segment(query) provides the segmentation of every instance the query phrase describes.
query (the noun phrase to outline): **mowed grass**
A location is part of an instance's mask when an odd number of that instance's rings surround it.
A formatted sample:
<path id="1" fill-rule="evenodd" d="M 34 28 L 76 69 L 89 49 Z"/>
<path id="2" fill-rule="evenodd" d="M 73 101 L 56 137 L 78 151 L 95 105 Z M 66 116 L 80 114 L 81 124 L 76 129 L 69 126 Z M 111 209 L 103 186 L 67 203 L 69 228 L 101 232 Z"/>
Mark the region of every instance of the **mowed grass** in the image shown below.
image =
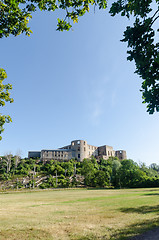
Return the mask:
<path id="1" fill-rule="evenodd" d="M 53 239 L 58 240 L 94 240 L 98 239 L 113 240 L 126 239 L 156 226 L 159 226 L 159 188 L 153 189 L 134 189 L 112 190 L 88 190 L 84 189 L 70 190 L 50 190 L 23 192 L 0 193 L 0 240 L 8 239 L 9 240 L 32 240 L 36 239 L 49 240 Z"/>

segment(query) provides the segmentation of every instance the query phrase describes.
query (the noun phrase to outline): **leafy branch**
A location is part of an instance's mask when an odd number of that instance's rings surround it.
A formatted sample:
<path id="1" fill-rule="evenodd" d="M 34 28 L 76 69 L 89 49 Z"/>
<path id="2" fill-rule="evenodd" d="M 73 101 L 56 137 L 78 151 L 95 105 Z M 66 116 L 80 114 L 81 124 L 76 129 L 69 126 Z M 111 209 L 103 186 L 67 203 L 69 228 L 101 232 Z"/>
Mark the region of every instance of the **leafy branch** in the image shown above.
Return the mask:
<path id="1" fill-rule="evenodd" d="M 143 80 L 141 88 L 143 103 L 147 103 L 147 111 L 152 115 L 155 111 L 159 112 L 159 42 L 155 43 L 156 41 L 155 29 L 152 28 L 152 26 L 159 16 L 155 16 L 159 13 L 159 4 L 157 0 L 156 1 L 157 7 L 156 11 L 152 17 L 149 16 L 152 10 L 150 5 L 152 2 L 152 0 L 144 1 L 145 0 L 140 1 L 136 0 L 130 1 L 132 0 L 124 1 L 120 0 L 112 4 L 110 11 L 111 15 L 114 16 L 121 11 L 121 15 L 129 18 L 132 13 L 135 17 L 135 21 L 132 27 L 128 26 L 124 32 L 124 38 L 120 41 L 127 42 L 129 50 L 127 52 L 129 56 L 126 58 L 130 61 L 135 60 L 136 69 L 135 73 L 137 73 Z M 139 4 L 141 4 L 139 10 L 138 8 Z"/>
<path id="2" fill-rule="evenodd" d="M 0 106 L 3 107 L 4 107 L 6 102 L 8 102 L 12 103 L 13 101 L 14 100 L 10 97 L 10 93 L 9 90 L 13 89 L 11 84 L 3 84 L 3 82 L 7 77 L 7 75 L 4 69 L 0 68 Z M 10 116 L 8 115 L 2 115 L 0 112 L 0 135 L 4 130 L 4 124 L 7 123 L 11 122 L 12 120 Z M 2 139 L 1 135 L 0 137 L 0 141 Z"/>

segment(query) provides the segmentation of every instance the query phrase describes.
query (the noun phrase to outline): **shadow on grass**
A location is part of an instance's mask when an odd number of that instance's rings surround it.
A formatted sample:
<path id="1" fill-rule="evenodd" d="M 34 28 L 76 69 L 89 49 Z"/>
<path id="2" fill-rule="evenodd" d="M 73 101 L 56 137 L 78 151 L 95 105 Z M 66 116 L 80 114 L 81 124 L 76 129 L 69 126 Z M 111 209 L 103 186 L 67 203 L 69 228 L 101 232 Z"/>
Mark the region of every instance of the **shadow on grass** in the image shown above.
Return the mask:
<path id="1" fill-rule="evenodd" d="M 134 224 L 128 226 L 127 228 L 123 229 L 122 229 L 118 231 L 114 234 L 112 235 L 110 239 L 113 240 L 124 240 L 129 239 L 129 240 L 133 239 L 133 237 L 141 234 L 149 230 L 153 229 L 157 227 L 159 227 L 159 218 L 154 218 L 156 219 L 147 220 Z"/>
<path id="2" fill-rule="evenodd" d="M 120 229 L 116 230 L 113 234 L 112 229 L 109 229 L 108 232 L 103 233 L 103 236 L 102 234 L 99 236 L 95 234 L 91 234 L 91 233 L 84 236 L 83 235 L 79 236 L 75 236 L 69 239 L 74 240 L 133 240 L 137 238 L 133 238 L 139 236 L 144 233 L 157 227 L 159 227 L 159 218 L 154 218 L 156 219 L 147 220 L 134 224 L 132 224 L 123 229 Z M 106 230 L 108 229 L 106 228 L 105 228 Z M 140 240 L 142 239 L 141 237 Z"/>
<path id="3" fill-rule="evenodd" d="M 127 213 L 135 213 L 144 214 L 151 213 L 155 213 L 159 212 L 159 205 L 155 205 L 157 206 L 144 206 L 133 208 L 122 208 L 118 209 L 122 212 Z"/>
<path id="4" fill-rule="evenodd" d="M 153 189 L 148 188 L 145 190 L 143 191 L 147 191 L 151 192 L 154 191 L 152 192 L 157 191 L 159 191 L 159 190 L 158 186 L 157 188 L 153 188 Z"/>
<path id="5" fill-rule="evenodd" d="M 124 229 L 107 229 L 107 226 L 105 226 L 105 230 L 103 229 L 104 231 L 102 236 L 102 232 L 100 236 L 99 236 L 95 234 L 88 234 L 84 236 L 75 236 L 70 240 L 133 240 L 137 238 L 133 238 L 139 236 L 144 233 L 148 231 L 156 228 L 159 227 L 159 217 L 155 217 L 154 219 L 146 220 L 126 226 Z M 158 205 L 154 207 L 145 206 L 143 209 L 142 207 L 137 209 L 125 209 L 127 213 L 134 212 L 144 213 L 153 212 L 159 211 L 159 205 Z M 140 240 L 143 238 L 139 238 Z"/>
<path id="6" fill-rule="evenodd" d="M 147 194 L 144 194 L 144 196 L 151 196 L 156 195 L 154 196 L 159 196 L 159 193 L 151 193 Z"/>

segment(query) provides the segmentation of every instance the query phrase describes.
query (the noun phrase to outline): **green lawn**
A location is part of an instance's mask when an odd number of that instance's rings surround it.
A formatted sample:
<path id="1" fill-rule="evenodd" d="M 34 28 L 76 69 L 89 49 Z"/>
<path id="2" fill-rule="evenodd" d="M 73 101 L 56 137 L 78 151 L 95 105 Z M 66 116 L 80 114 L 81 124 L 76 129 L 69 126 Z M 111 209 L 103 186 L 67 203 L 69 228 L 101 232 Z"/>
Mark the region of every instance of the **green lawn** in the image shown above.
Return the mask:
<path id="1" fill-rule="evenodd" d="M 159 226 L 159 188 L 155 188 L 153 189 L 140 189 L 106 190 L 49 190 L 26 192 L 16 192 L 0 193 L 0 240 L 8 239 L 23 240 L 25 239 L 30 240 L 38 239 L 47 240 L 53 239 L 58 240 L 78 240 L 115 239 L 113 240 L 125 239 L 136 234 L 144 231 L 155 226 Z"/>

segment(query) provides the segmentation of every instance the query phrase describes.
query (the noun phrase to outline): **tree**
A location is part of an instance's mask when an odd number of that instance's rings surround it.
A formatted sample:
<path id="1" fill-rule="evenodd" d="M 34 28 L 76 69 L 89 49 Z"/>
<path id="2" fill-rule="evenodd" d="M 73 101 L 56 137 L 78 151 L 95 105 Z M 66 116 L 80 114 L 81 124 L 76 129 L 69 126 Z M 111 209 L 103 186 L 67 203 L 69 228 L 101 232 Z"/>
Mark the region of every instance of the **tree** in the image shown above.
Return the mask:
<path id="1" fill-rule="evenodd" d="M 26 0 L 0 0 L 0 38 L 7 37 L 11 34 L 12 35 L 16 36 L 24 33 L 29 36 L 32 32 L 28 26 L 29 21 L 32 17 L 32 13 L 39 9 L 45 11 L 54 11 L 57 9 L 63 9 L 66 14 L 65 19 L 58 19 L 57 30 L 61 31 L 68 30 L 72 27 L 71 22 L 78 22 L 78 17 L 83 15 L 89 11 L 89 4 L 95 5 L 99 4 L 99 8 L 106 8 L 106 0 L 96 0 L 98 1 L 90 0 L 65 0 L 67 1 L 59 0 L 30 0 L 32 1 Z M 11 84 L 3 85 L 3 81 L 7 76 L 5 70 L 1 68 L 0 71 L 0 106 L 4 106 L 6 101 L 13 102 L 13 98 L 10 98 L 9 90 L 12 89 Z M 11 122 L 10 116 L 0 115 L 0 134 L 1 134 L 4 129 L 3 125 L 7 122 Z M 0 141 L 2 137 L 0 135 Z"/>
<path id="2" fill-rule="evenodd" d="M 75 163 L 74 161 L 70 161 L 68 162 L 62 162 L 61 165 L 65 170 L 65 176 L 69 176 L 73 175 L 74 171 L 74 167 Z"/>
<path id="3" fill-rule="evenodd" d="M 16 169 L 21 158 L 21 150 L 19 150 L 21 149 L 17 150 L 15 157 L 14 155 L 15 161 L 15 167 Z"/>
<path id="4" fill-rule="evenodd" d="M 159 172 L 159 165 L 155 164 L 157 163 L 152 163 L 149 167 L 149 168 L 154 170 L 158 172 Z"/>
<path id="5" fill-rule="evenodd" d="M 95 172 L 94 182 L 95 182 L 94 186 L 96 187 L 96 186 L 100 187 L 104 187 L 109 185 L 109 177 L 110 177 L 108 172 L 103 171 L 99 170 Z"/>
<path id="6" fill-rule="evenodd" d="M 141 0 L 118 0 L 113 3 L 110 9 L 110 14 L 114 16 L 119 13 L 129 19 L 132 14 L 135 18 L 134 25 L 133 27 L 128 26 L 124 34 L 124 39 L 121 41 L 127 42 L 131 50 L 127 51 L 129 55 L 127 59 L 131 61 L 134 60 L 136 65 L 136 72 L 143 80 L 141 90 L 143 99 L 143 103 L 147 103 L 147 110 L 151 115 L 155 111 L 159 111 L 159 43 L 155 41 L 155 32 L 154 24 L 159 17 L 159 0 L 147 0 L 149 1 Z M 68 30 L 72 27 L 72 23 L 78 22 L 78 18 L 88 12 L 89 12 L 89 5 L 97 6 L 101 9 L 105 9 L 107 6 L 107 0 L 41 0 L 0 0 L 0 38 L 7 37 L 11 34 L 15 36 L 24 33 L 29 36 L 32 32 L 28 26 L 29 21 L 32 17 L 32 13 L 39 9 L 45 11 L 54 11 L 57 9 L 61 9 L 65 11 L 65 15 L 64 19 L 58 19 L 57 28 L 58 31 Z M 152 15 L 151 3 L 156 3 L 156 12 Z M 1 125 L 3 126 L 5 122 L 12 120 L 5 117 L 1 119 Z M 3 69 L 1 71 L 5 72 Z"/>
<path id="7" fill-rule="evenodd" d="M 94 181 L 96 169 L 95 170 L 94 165 L 90 159 L 84 159 L 82 165 L 81 173 L 84 177 L 84 181 L 85 185 L 89 186 L 93 186 L 92 185 Z"/>
<path id="8" fill-rule="evenodd" d="M 126 16 L 128 19 L 132 14 L 135 19 L 133 27 L 128 26 L 124 33 L 124 37 L 121 41 L 129 43 L 127 47 L 131 49 L 126 52 L 130 55 L 126 58 L 131 61 L 133 60 L 135 61 L 136 69 L 135 73 L 137 73 L 143 80 L 141 90 L 142 94 L 143 102 L 147 104 L 147 110 L 151 115 L 155 111 L 159 112 L 159 43 L 156 38 L 156 33 L 159 29 L 155 29 L 154 23 L 156 22 L 159 17 L 159 1 L 157 0 L 153 1 L 153 0 L 144 1 L 146 0 L 127 0 L 123 1 L 119 0 L 113 3 L 110 12 L 113 17 L 120 12 L 122 16 Z M 152 10 L 152 3 L 156 5 Z M 155 13 L 152 11 L 156 7 Z"/>
<path id="9" fill-rule="evenodd" d="M 7 75 L 4 69 L 0 68 L 0 106 L 3 107 L 5 106 L 6 102 L 11 102 L 9 103 L 13 102 L 13 99 L 9 97 L 11 96 L 10 95 L 9 90 L 13 89 L 12 88 L 11 84 L 3 84 L 3 82 L 7 77 Z M 10 116 L 8 115 L 2 115 L 0 112 L 0 135 L 4 130 L 4 124 L 7 123 L 11 122 L 12 121 Z M 2 139 L 1 135 L 0 137 L 0 141 Z"/>
<path id="10" fill-rule="evenodd" d="M 157 163 L 153 163 L 149 166 L 148 171 L 149 175 L 147 176 L 154 177 L 158 177 L 159 175 L 159 165 L 155 164 Z"/>
<path id="11" fill-rule="evenodd" d="M 32 1 L 26 0 L 1 0 L 0 3 L 0 38 L 7 37 L 11 34 L 16 36 L 24 32 L 29 37 L 32 32 L 28 26 L 29 21 L 32 17 L 32 13 L 38 9 L 46 11 L 55 11 L 56 9 L 60 9 L 64 10 L 66 14 L 64 19 L 58 19 L 57 30 L 61 31 L 68 30 L 72 27 L 71 22 L 78 22 L 78 17 L 82 16 L 89 11 L 89 5 L 99 6 L 99 9 L 106 8 L 106 0 L 65 0 L 67 1 L 61 0 L 33 0 Z"/>
<path id="12" fill-rule="evenodd" d="M 134 161 L 130 159 L 126 159 L 121 161 L 121 168 L 120 166 L 119 171 L 120 183 L 121 187 L 139 187 L 140 183 L 142 183 L 144 178 L 146 178 L 146 174 L 141 170 L 140 170 L 138 165 Z"/>
<path id="13" fill-rule="evenodd" d="M 121 162 L 118 160 L 113 160 L 112 167 L 112 172 L 111 181 L 113 185 L 113 186 L 118 187 L 120 186 L 120 182 L 119 171 L 121 166 Z"/>
<path id="14" fill-rule="evenodd" d="M 12 160 L 13 154 L 12 156 L 11 152 L 7 152 L 4 157 L 3 162 L 4 160 L 7 165 L 6 172 L 9 173 L 11 169 L 12 164 Z"/>

